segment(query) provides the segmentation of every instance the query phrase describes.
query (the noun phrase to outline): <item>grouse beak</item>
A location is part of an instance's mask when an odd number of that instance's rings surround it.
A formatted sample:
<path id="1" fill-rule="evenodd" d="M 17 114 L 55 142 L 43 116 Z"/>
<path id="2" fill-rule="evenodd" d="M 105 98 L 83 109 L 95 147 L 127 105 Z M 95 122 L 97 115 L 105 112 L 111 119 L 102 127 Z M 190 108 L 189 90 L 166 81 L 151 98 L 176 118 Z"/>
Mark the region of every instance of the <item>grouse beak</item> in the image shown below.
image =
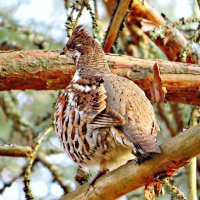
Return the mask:
<path id="1" fill-rule="evenodd" d="M 60 53 L 60 55 L 65 55 L 65 53 L 63 49 Z"/>

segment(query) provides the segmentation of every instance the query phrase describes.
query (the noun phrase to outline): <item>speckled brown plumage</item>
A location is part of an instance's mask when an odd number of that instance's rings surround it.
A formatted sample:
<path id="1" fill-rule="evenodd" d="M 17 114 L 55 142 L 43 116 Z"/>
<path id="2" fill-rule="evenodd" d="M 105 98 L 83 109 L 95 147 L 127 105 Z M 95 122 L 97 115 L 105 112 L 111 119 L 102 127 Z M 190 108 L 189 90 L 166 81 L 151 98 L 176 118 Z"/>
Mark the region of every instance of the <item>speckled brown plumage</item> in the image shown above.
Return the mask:
<path id="1" fill-rule="evenodd" d="M 57 135 L 64 149 L 75 162 L 85 171 L 97 168 L 101 173 L 110 170 L 112 170 L 139 156 L 142 157 L 148 156 L 154 153 L 160 153 L 160 149 L 156 141 L 156 134 L 159 129 L 157 124 L 152 106 L 142 90 L 138 86 L 128 79 L 112 74 L 105 59 L 104 54 L 100 46 L 85 30 L 82 26 L 78 26 L 74 31 L 66 46 L 65 46 L 62 53 L 70 56 L 74 59 L 76 67 L 76 72 L 71 82 L 64 91 L 60 94 L 55 107 L 55 126 Z"/>

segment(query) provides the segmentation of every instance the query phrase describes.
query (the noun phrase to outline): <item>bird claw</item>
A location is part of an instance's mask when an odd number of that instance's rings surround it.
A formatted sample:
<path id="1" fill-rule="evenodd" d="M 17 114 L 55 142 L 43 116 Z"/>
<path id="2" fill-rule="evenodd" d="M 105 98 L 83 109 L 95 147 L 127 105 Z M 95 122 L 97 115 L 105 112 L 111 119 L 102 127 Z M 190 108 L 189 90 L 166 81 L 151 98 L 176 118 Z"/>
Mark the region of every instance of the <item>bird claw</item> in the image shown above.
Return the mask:
<path id="1" fill-rule="evenodd" d="M 82 185 L 87 182 L 88 182 L 88 181 L 90 174 L 86 172 L 80 168 L 79 168 L 77 172 L 77 176 L 76 174 L 75 179 L 80 185 Z"/>

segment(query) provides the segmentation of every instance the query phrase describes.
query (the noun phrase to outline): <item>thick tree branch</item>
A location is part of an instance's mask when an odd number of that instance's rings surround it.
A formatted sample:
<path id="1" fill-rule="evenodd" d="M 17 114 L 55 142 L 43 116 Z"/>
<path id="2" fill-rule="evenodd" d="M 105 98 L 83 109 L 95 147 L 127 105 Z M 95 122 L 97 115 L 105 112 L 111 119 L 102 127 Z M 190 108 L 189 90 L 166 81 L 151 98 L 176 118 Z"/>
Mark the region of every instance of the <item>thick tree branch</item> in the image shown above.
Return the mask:
<path id="1" fill-rule="evenodd" d="M 59 56 L 58 52 L 37 50 L 30 50 L 28 51 L 14 51 L 0 54 L 0 91 L 16 89 L 22 90 L 29 89 L 45 90 L 49 89 L 64 89 L 70 81 L 74 73 L 75 69 L 72 60 L 63 56 Z M 150 98 L 150 94 L 149 89 L 152 83 L 153 77 L 153 67 L 156 61 L 161 73 L 162 86 L 166 88 L 167 92 L 166 96 L 166 100 L 175 102 L 192 104 L 196 105 L 200 105 L 200 93 L 199 89 L 200 85 L 200 69 L 198 65 L 154 60 L 147 60 L 130 57 L 131 56 L 114 55 L 108 54 L 106 57 L 113 73 L 126 77 L 132 80 L 142 88 L 144 89 L 148 97 Z"/>
<path id="2" fill-rule="evenodd" d="M 62 200 L 66 200 L 70 199 L 77 200 L 81 199 L 84 200 L 89 199 L 87 200 L 93 199 L 98 200 L 102 199 L 111 200 L 115 199 L 150 182 L 154 180 L 155 177 L 161 173 L 172 172 L 177 169 L 185 165 L 188 160 L 200 154 L 200 148 L 198 148 L 200 145 L 200 125 L 191 128 L 172 138 L 167 142 L 161 145 L 162 153 L 147 161 L 139 165 L 135 165 L 134 161 L 130 162 L 123 166 L 109 173 L 98 179 L 94 186 L 94 190 L 89 196 L 85 196 L 88 189 L 88 183 L 79 188 L 75 191 L 64 196 Z"/>

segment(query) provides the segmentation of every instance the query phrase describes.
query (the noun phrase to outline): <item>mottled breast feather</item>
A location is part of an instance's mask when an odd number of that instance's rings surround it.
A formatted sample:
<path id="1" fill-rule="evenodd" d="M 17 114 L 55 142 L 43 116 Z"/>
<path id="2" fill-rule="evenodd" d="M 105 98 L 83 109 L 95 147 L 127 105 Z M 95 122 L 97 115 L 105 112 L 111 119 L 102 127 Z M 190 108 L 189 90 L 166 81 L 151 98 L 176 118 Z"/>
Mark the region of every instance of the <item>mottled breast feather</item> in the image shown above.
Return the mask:
<path id="1" fill-rule="evenodd" d="M 55 108 L 55 122 L 56 132 L 59 139 L 63 147 L 72 159 L 80 165 L 87 162 L 93 158 L 98 152 L 98 148 L 106 152 L 105 146 L 109 149 L 109 141 L 113 139 L 112 143 L 117 138 L 116 136 L 111 139 L 112 134 L 110 130 L 104 130 L 107 134 L 101 135 L 103 128 L 113 127 L 121 125 L 125 123 L 124 118 L 119 114 L 113 110 L 108 108 L 106 104 L 106 100 L 107 96 L 105 88 L 103 83 L 100 77 L 94 77 L 90 79 L 86 78 L 80 80 L 75 83 L 72 82 L 60 95 L 57 101 Z M 128 143 L 125 141 L 125 137 L 122 137 L 121 142 Z M 96 128 L 101 128 L 102 130 L 98 132 Z M 117 134 L 122 134 L 116 130 Z"/>

